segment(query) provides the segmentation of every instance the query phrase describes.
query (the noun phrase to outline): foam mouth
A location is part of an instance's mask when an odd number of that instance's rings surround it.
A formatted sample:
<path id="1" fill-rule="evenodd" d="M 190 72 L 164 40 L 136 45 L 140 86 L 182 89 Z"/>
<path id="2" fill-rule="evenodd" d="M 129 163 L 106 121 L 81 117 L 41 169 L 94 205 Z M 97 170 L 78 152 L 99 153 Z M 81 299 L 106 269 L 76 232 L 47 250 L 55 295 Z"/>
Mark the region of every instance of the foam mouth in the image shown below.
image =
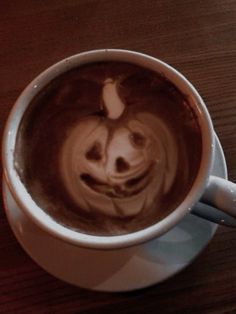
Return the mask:
<path id="1" fill-rule="evenodd" d="M 114 198 L 127 198 L 136 195 L 145 189 L 148 185 L 151 179 L 151 171 L 152 167 L 150 166 L 148 169 L 139 175 L 135 177 L 129 179 L 124 182 L 124 184 L 120 184 L 112 185 L 98 179 L 91 175 L 87 173 L 85 173 L 81 174 L 80 179 L 92 190 L 97 193 L 103 194 L 109 197 Z"/>

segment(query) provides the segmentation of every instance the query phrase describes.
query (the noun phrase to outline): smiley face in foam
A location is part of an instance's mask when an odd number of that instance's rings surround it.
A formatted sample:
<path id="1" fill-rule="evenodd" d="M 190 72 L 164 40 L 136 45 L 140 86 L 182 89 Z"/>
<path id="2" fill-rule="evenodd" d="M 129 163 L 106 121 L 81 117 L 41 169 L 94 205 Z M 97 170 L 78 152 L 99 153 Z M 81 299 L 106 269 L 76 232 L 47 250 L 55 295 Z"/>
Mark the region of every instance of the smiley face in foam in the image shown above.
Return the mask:
<path id="1" fill-rule="evenodd" d="M 68 192 L 79 207 L 88 212 L 98 212 L 114 217 L 126 217 L 135 216 L 143 210 L 147 210 L 165 194 L 169 191 L 174 181 L 177 170 L 178 157 L 175 139 L 166 125 L 161 119 L 148 112 L 138 112 L 129 116 L 127 107 L 121 100 L 117 91 L 117 83 L 108 78 L 104 83 L 102 97 L 106 116 L 89 116 L 78 123 L 75 127 L 71 129 L 64 143 L 61 151 L 60 166 L 61 175 L 65 186 Z"/>

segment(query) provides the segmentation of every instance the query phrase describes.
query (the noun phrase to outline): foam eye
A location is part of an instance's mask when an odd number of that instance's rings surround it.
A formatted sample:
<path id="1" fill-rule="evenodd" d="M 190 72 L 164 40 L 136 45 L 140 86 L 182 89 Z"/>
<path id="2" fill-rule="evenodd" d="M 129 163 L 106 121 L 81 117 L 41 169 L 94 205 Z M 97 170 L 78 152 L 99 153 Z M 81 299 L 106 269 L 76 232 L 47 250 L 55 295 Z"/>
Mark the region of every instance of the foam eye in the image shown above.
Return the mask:
<path id="1" fill-rule="evenodd" d="M 95 142 L 93 146 L 87 151 L 85 156 L 87 157 L 85 158 L 91 161 L 98 161 L 102 159 L 102 153 L 101 155 L 102 150 L 101 145 L 99 142 Z"/>
<path id="2" fill-rule="evenodd" d="M 137 132 L 134 132 L 130 135 L 131 141 L 135 146 L 139 148 L 143 148 L 145 146 L 146 140 L 146 139 L 141 133 Z"/>
<path id="3" fill-rule="evenodd" d="M 124 158 L 120 157 L 119 156 L 116 160 L 116 171 L 120 173 L 123 172 L 124 172 L 130 169 L 129 163 L 127 161 L 126 162 Z"/>

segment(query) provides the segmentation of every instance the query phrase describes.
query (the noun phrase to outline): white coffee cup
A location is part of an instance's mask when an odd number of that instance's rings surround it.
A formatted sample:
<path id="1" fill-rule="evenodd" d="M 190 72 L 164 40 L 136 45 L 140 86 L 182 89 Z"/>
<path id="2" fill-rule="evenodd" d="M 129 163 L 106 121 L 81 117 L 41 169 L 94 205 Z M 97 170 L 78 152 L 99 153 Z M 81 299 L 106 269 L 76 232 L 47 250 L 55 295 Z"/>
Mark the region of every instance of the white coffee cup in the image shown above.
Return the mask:
<path id="1" fill-rule="evenodd" d="M 31 219 L 46 232 L 64 241 L 83 247 L 101 249 L 114 249 L 136 245 L 162 235 L 176 225 L 184 216 L 190 212 L 210 220 L 232 226 L 236 226 L 236 184 L 217 177 L 211 176 L 211 172 L 214 156 L 215 135 L 211 119 L 206 107 L 202 99 L 196 90 L 186 78 L 172 67 L 157 59 L 141 53 L 131 51 L 114 49 L 103 49 L 84 52 L 67 58 L 50 67 L 33 80 L 25 89 L 17 100 L 11 112 L 7 121 L 3 138 L 2 160 L 3 160 L 4 177 L 11 192 L 20 209 Z M 86 64 L 101 61 L 122 61 L 137 64 L 161 73 L 176 85 L 184 94 L 188 96 L 189 102 L 196 114 L 199 122 L 202 134 L 202 155 L 200 167 L 198 173 L 191 189 L 180 205 L 165 218 L 157 223 L 139 231 L 123 235 L 111 236 L 97 236 L 81 233 L 68 228 L 55 221 L 36 204 L 22 182 L 14 166 L 14 153 L 18 128 L 25 111 L 33 98 L 39 91 L 53 79 L 59 75 L 75 67 Z M 199 203 L 199 199 L 211 206 Z"/>

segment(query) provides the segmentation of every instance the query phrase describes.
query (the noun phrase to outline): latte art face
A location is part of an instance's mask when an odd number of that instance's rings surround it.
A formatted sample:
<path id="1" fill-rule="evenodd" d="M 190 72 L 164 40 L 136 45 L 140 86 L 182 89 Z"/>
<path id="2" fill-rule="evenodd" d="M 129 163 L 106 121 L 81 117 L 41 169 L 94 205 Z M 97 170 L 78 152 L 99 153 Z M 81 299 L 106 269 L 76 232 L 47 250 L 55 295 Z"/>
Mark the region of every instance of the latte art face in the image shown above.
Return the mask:
<path id="1" fill-rule="evenodd" d="M 98 235 L 114 235 L 137 231 L 153 224 L 164 218 L 180 204 L 191 188 L 199 168 L 201 157 L 201 134 L 197 119 L 186 97 L 169 81 L 158 73 L 132 64 L 116 62 L 104 62 L 82 66 L 61 75 L 44 88 L 33 100 L 21 123 L 18 134 L 15 155 L 15 164 L 22 181 L 36 203 L 56 221 L 68 227 L 81 232 Z"/>
<path id="2" fill-rule="evenodd" d="M 69 192 L 79 206 L 83 209 L 89 212 L 95 210 L 111 216 L 132 216 L 137 214 L 142 210 L 147 210 L 156 199 L 169 191 L 173 183 L 177 169 L 177 147 L 175 141 L 168 129 L 161 120 L 148 113 L 142 112 L 130 120 L 126 121 L 124 125 L 114 129 L 107 126 L 105 119 L 96 117 L 88 118 L 77 125 L 70 133 L 62 148 L 62 156 L 61 169 L 64 182 Z"/>

